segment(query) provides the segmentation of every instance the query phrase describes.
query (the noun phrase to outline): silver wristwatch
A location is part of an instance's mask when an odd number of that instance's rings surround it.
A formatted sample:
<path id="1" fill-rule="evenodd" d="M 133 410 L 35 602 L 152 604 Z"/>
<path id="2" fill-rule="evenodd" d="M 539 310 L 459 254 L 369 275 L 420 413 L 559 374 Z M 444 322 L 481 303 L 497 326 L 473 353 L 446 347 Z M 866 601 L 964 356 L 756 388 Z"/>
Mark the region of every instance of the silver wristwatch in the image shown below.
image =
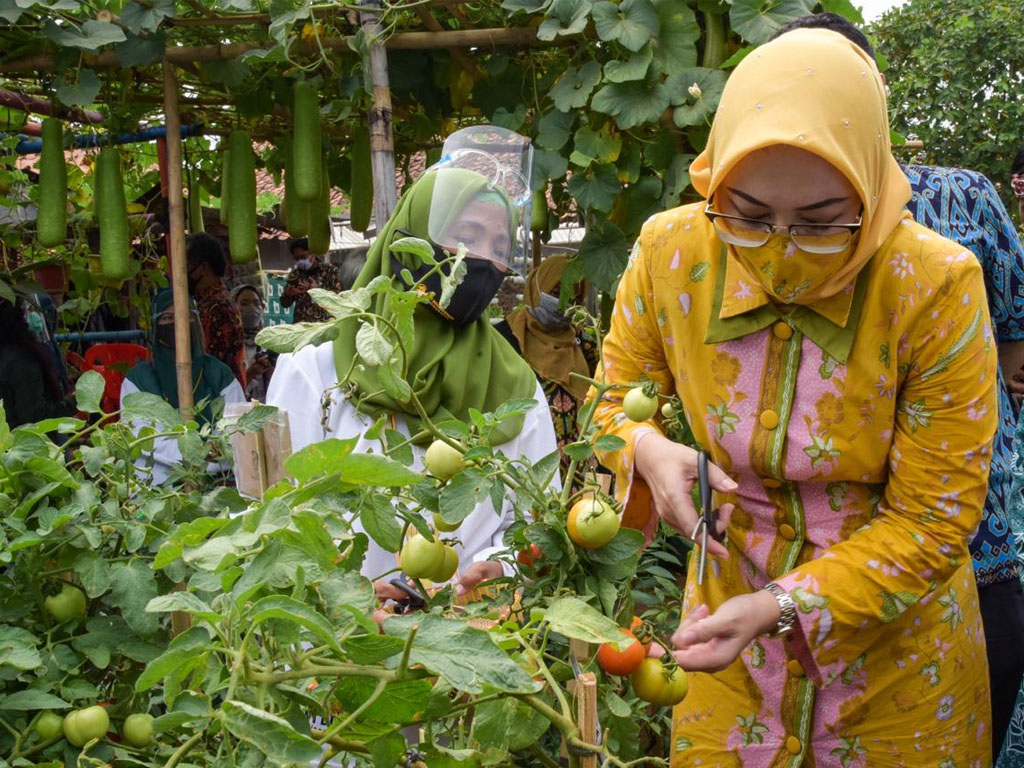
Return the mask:
<path id="1" fill-rule="evenodd" d="M 769 593 L 777 600 L 780 611 L 780 617 L 775 629 L 771 634 L 772 637 L 782 637 L 790 633 L 796 625 L 796 606 L 788 592 L 774 582 L 770 582 L 762 588 Z"/>

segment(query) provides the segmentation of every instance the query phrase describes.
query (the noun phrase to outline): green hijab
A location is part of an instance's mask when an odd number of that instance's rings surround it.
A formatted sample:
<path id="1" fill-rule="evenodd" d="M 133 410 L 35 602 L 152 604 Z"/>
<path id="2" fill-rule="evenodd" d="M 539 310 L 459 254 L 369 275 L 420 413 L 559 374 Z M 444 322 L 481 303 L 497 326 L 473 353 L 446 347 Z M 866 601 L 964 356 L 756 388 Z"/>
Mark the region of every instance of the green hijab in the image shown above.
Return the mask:
<path id="1" fill-rule="evenodd" d="M 139 364 L 130 369 L 126 376 L 139 390 L 160 396 L 176 409 L 179 405 L 174 348 L 160 345 L 157 335 L 158 319 L 173 303 L 172 291 L 166 290 L 161 292 L 154 298 L 150 334 L 153 359 Z M 211 401 L 219 396 L 234 378 L 230 368 L 218 359 L 205 353 L 201 331 L 191 333 L 192 374 L 194 403 L 207 398 L 208 402 L 203 411 L 195 414 L 200 423 L 212 421 Z"/>
<path id="2" fill-rule="evenodd" d="M 532 397 L 538 384 L 532 370 L 494 328 L 485 316 L 466 326 L 458 327 L 440 316 L 426 304 L 419 304 L 414 314 L 414 340 L 410 351 L 408 382 L 434 424 L 455 418 L 467 423 L 470 409 L 489 412 L 511 399 Z M 408 233 L 428 241 L 428 222 L 436 173 L 426 173 L 406 191 L 369 251 L 366 264 L 352 288 L 366 287 L 379 274 L 391 278 L 403 290 L 407 289 L 392 271 L 390 244 Z M 364 365 L 353 372 L 350 381 L 354 383 L 360 397 L 371 395 L 360 406 L 372 412 L 403 413 L 412 435 L 422 430 L 423 424 L 411 403 L 397 401 L 384 392 L 375 368 Z M 351 320 L 342 321 L 340 334 L 334 342 L 334 361 L 339 380 L 346 375 L 356 354 L 355 338 L 359 325 Z M 466 176 L 466 185 L 452 204 L 453 214 L 488 191 L 486 178 L 472 171 L 458 171 Z M 503 444 L 518 435 L 524 425 L 522 416 L 502 421 L 489 436 L 491 445 Z M 420 258 L 407 254 L 394 254 L 403 267 L 413 270 L 421 266 Z M 379 296 L 375 312 L 386 317 L 391 317 L 383 296 Z"/>

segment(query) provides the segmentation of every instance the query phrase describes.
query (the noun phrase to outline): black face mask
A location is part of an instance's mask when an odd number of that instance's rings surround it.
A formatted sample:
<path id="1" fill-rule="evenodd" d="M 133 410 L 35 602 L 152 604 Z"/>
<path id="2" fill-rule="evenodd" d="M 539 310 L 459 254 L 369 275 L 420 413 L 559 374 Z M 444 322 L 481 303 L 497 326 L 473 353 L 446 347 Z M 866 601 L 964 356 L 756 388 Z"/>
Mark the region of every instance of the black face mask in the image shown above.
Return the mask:
<path id="1" fill-rule="evenodd" d="M 421 284 L 435 296 L 430 305 L 438 314 L 460 327 L 468 325 L 481 317 L 498 291 L 505 276 L 492 262 L 482 259 L 468 258 L 464 261 L 467 271 L 465 277 L 455 290 L 447 307 L 443 308 L 436 302 L 442 292 L 440 275 L 436 273 L 425 279 L 422 277 L 434 268 L 430 265 L 422 265 L 416 269 L 410 269 L 414 282 L 411 288 Z M 393 272 L 399 276 L 404 268 L 393 255 L 391 259 Z M 447 254 L 435 245 L 435 253 L 438 261 L 449 258 Z M 450 274 L 450 264 L 444 264 L 441 268 L 446 274 Z"/>

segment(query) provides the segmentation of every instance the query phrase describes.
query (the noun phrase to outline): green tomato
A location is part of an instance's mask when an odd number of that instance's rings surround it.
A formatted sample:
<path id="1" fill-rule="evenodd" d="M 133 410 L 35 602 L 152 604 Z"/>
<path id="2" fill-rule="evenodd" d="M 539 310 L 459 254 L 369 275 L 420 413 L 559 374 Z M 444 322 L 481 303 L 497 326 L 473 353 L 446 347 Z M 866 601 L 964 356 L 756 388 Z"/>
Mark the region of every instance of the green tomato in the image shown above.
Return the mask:
<path id="1" fill-rule="evenodd" d="M 73 585 L 65 584 L 62 588 L 60 593 L 44 598 L 44 609 L 57 621 L 62 623 L 72 618 L 83 618 L 86 614 L 86 598 L 84 593 Z"/>
<path id="2" fill-rule="evenodd" d="M 123 732 L 124 739 L 130 745 L 139 748 L 146 747 L 152 743 L 154 737 L 153 716 L 147 713 L 136 713 L 128 716 L 124 721 Z"/>
<path id="3" fill-rule="evenodd" d="M 55 712 L 47 711 L 42 713 L 35 723 L 34 728 L 41 741 L 48 741 L 61 734 L 64 718 Z"/>
<path id="4" fill-rule="evenodd" d="M 657 658 L 646 657 L 631 676 L 634 692 L 642 700 L 660 707 L 676 705 L 684 699 L 688 692 L 688 681 L 685 671 L 673 664 L 670 668 Z"/>
<path id="5" fill-rule="evenodd" d="M 91 740 L 102 738 L 109 728 L 109 717 L 105 709 L 98 704 L 84 709 L 74 711 L 64 718 L 63 727 L 65 737 L 74 747 L 81 747 Z"/>
<path id="6" fill-rule="evenodd" d="M 635 422 L 643 422 L 652 418 L 658 410 L 658 399 L 645 394 L 642 387 L 634 387 L 625 396 L 623 400 L 623 410 L 627 418 Z"/>
<path id="7" fill-rule="evenodd" d="M 662 417 L 666 420 L 673 420 L 676 416 L 676 410 L 672 403 L 667 402 L 662 406 L 661 411 Z"/>
<path id="8" fill-rule="evenodd" d="M 426 451 L 424 461 L 426 469 L 434 476 L 442 480 L 448 480 L 464 468 L 464 463 L 460 452 L 443 441 L 435 439 Z"/>
<path id="9" fill-rule="evenodd" d="M 567 527 L 570 538 L 579 546 L 586 549 L 597 549 L 611 541 L 619 531 L 621 522 L 614 510 L 608 503 L 601 499 L 591 497 L 582 499 L 574 504 L 568 515 Z"/>
<path id="10" fill-rule="evenodd" d="M 452 578 L 458 570 L 459 562 L 458 555 L 453 547 L 449 545 L 443 545 L 444 555 L 442 564 L 434 574 L 429 577 L 432 581 L 439 583 L 446 582 Z"/>
<path id="11" fill-rule="evenodd" d="M 439 572 L 444 562 L 445 555 L 444 546 L 439 540 L 429 541 L 418 533 L 413 533 L 406 541 L 401 550 L 399 559 L 401 569 L 412 579 L 430 579 Z"/>
<path id="12" fill-rule="evenodd" d="M 437 513 L 433 513 L 433 523 L 436 530 L 440 532 L 453 532 L 459 529 L 461 523 L 451 524 L 445 521 L 441 515 Z"/>

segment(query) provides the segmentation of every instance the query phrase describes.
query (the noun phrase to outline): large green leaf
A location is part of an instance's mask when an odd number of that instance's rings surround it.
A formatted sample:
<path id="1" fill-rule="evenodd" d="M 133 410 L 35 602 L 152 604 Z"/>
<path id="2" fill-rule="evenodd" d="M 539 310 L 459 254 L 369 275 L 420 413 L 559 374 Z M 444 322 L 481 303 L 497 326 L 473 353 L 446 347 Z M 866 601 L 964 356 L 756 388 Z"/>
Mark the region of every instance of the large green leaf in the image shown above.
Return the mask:
<path id="1" fill-rule="evenodd" d="M 402 543 L 402 528 L 395 509 L 388 500 L 377 495 L 373 495 L 361 506 L 359 519 L 366 533 L 383 549 L 388 552 L 398 552 Z"/>
<path id="2" fill-rule="evenodd" d="M 399 681 L 389 684 L 382 696 L 363 713 L 362 719 L 395 723 L 412 722 L 415 717 L 426 709 L 432 686 L 429 681 L 423 679 Z M 335 694 L 345 711 L 353 711 L 359 707 L 370 697 L 376 686 L 377 681 L 373 678 L 359 677 L 348 677 L 339 681 Z M 403 646 L 399 641 L 399 650 Z"/>
<path id="3" fill-rule="evenodd" d="M 338 463 L 350 455 L 359 438 L 351 438 L 343 440 L 333 438 L 309 445 L 295 453 L 286 460 L 285 467 L 286 471 L 300 482 L 305 482 L 321 474 L 333 474 Z"/>
<path id="4" fill-rule="evenodd" d="M 43 665 L 37 649 L 40 640 L 26 630 L 16 627 L 4 625 L 0 627 L 0 667 L 7 666 L 20 670 L 33 670 Z"/>
<path id="5" fill-rule="evenodd" d="M 78 30 L 70 24 L 58 25 L 51 20 L 47 19 L 44 24 L 44 35 L 55 43 L 61 46 L 78 48 L 83 50 L 94 51 L 107 44 L 121 42 L 126 39 L 125 32 L 118 26 L 109 22 L 94 20 L 85 21 Z"/>
<path id="6" fill-rule="evenodd" d="M 710 122 L 717 109 L 728 78 L 727 74 L 724 70 L 695 67 L 672 76 L 666 82 L 666 87 L 670 93 L 672 104 L 679 105 L 674 112 L 674 121 L 678 128 Z"/>
<path id="7" fill-rule="evenodd" d="M 575 132 L 573 151 L 570 161 L 584 168 L 594 161 L 603 164 L 614 163 L 618 158 L 622 148 L 622 140 L 620 136 L 612 134 L 608 125 L 604 125 L 598 130 L 593 130 L 589 125 L 585 125 Z"/>
<path id="8" fill-rule="evenodd" d="M 662 205 L 665 209 L 680 205 L 680 198 L 683 193 L 690 185 L 689 167 L 695 156 L 690 154 L 680 154 L 673 157 L 665 170 L 663 177 Z"/>
<path id="9" fill-rule="evenodd" d="M 604 80 L 613 83 L 622 83 L 644 79 L 653 59 L 653 51 L 651 45 L 646 45 L 625 61 L 615 60 L 605 63 L 604 72 Z"/>
<path id="10" fill-rule="evenodd" d="M 254 604 L 249 619 L 254 625 L 269 619 L 289 622 L 300 625 L 312 633 L 327 645 L 340 654 L 341 650 L 330 622 L 318 612 L 301 601 L 282 595 L 271 595 Z"/>
<path id="11" fill-rule="evenodd" d="M 676 0 L 652 0 L 659 21 L 659 34 L 651 40 L 653 55 L 653 65 L 656 71 L 670 75 L 697 64 L 696 42 L 701 38 L 701 31 L 694 13 L 687 4 Z"/>
<path id="12" fill-rule="evenodd" d="M 273 763 L 280 764 L 308 763 L 319 760 L 323 755 L 322 747 L 310 737 L 299 733 L 283 718 L 239 701 L 227 700 L 220 706 L 224 724 L 234 736 L 255 746 Z"/>
<path id="13" fill-rule="evenodd" d="M 0 698 L 0 710 L 27 711 L 46 709 L 66 709 L 72 707 L 69 703 L 52 694 L 42 691 L 27 689 Z"/>
<path id="14" fill-rule="evenodd" d="M 410 662 L 419 665 L 440 676 L 459 691 L 478 695 L 488 686 L 502 692 L 527 693 L 536 691 L 538 686 L 510 657 L 495 644 L 490 634 L 470 627 L 464 621 L 445 619 L 433 614 L 388 617 L 383 624 L 387 635 L 406 637 L 414 625 L 419 626 L 411 649 Z"/>
<path id="15" fill-rule="evenodd" d="M 135 392 L 125 396 L 121 402 L 123 416 L 128 419 L 136 419 L 168 427 L 181 426 L 182 422 L 180 415 L 177 410 L 159 396 L 149 392 Z"/>
<path id="16" fill-rule="evenodd" d="M 102 375 L 96 371 L 90 370 L 80 376 L 75 387 L 76 405 L 78 409 L 84 413 L 97 413 L 101 411 L 100 403 L 105 387 L 105 381 Z"/>
<path id="17" fill-rule="evenodd" d="M 733 0 L 730 12 L 730 20 L 733 31 L 739 34 L 746 40 L 756 45 L 766 43 L 777 30 L 786 24 L 802 16 L 812 13 L 815 3 L 811 0 Z"/>
<path id="18" fill-rule="evenodd" d="M 531 175 L 531 185 L 534 190 L 546 188 L 549 181 L 557 180 L 565 177 L 568 167 L 568 160 L 559 151 L 537 150 L 534 154 L 534 171 Z"/>
<path id="19" fill-rule="evenodd" d="M 579 69 L 569 66 L 550 91 L 550 96 L 556 108 L 563 112 L 568 112 L 585 106 L 594 88 L 601 79 L 601 66 L 597 61 L 589 60 Z"/>
<path id="20" fill-rule="evenodd" d="M 596 111 L 615 116 L 618 126 L 624 130 L 646 123 L 657 123 L 661 115 L 669 105 L 669 92 L 665 85 L 658 81 L 614 83 L 603 86 L 594 96 L 591 106 Z"/>
<path id="21" fill-rule="evenodd" d="M 594 4 L 592 15 L 598 36 L 605 41 L 615 41 L 632 52 L 638 51 L 653 38 L 657 37 L 659 30 L 659 21 L 658 16 L 650 0 L 623 0 L 618 4 L 605 0 Z"/>
<path id="22" fill-rule="evenodd" d="M 92 69 L 80 69 L 75 80 L 70 81 L 62 75 L 55 78 L 54 83 L 58 100 L 65 104 L 72 106 L 83 106 L 93 103 L 100 88 L 100 80 Z"/>
<path id="23" fill-rule="evenodd" d="M 440 511 L 441 515 L 446 522 L 453 525 L 460 523 L 489 495 L 494 480 L 483 472 L 477 469 L 470 467 L 457 474 L 441 491 L 439 497 Z"/>
<path id="24" fill-rule="evenodd" d="M 545 612 L 545 619 L 554 631 L 567 637 L 592 643 L 616 642 L 622 639 L 621 630 L 615 621 L 602 614 L 590 605 L 575 597 L 564 597 L 554 601 Z"/>
<path id="25" fill-rule="evenodd" d="M 546 41 L 554 40 L 556 36 L 580 34 L 586 28 L 592 5 L 590 0 L 553 0 L 547 11 L 546 17 L 536 32 L 538 39 Z"/>
<path id="26" fill-rule="evenodd" d="M 592 216 L 587 218 L 587 232 L 580 246 L 579 255 L 585 276 L 601 291 L 612 293 L 613 289 L 626 266 L 628 255 L 628 244 L 625 234 L 613 223 L 602 217 Z"/>
<path id="27" fill-rule="evenodd" d="M 257 344 L 271 351 L 280 353 L 293 352 L 310 345 L 316 346 L 336 338 L 339 331 L 338 325 L 331 323 L 294 323 L 278 325 L 263 329 L 257 336 Z"/>
<path id="28" fill-rule="evenodd" d="M 115 54 L 122 67 L 128 68 L 146 65 L 152 63 L 162 56 L 166 48 L 166 35 L 163 30 L 159 30 L 145 36 L 131 35 L 123 42 L 117 44 L 114 49 Z"/>
<path id="29" fill-rule="evenodd" d="M 138 0 L 132 0 L 123 6 L 120 15 L 120 21 L 131 32 L 137 34 L 143 31 L 156 31 L 164 19 L 176 15 L 175 0 L 147 0 L 143 3 Z"/>
<path id="30" fill-rule="evenodd" d="M 472 723 L 471 744 L 479 748 L 495 748 L 514 751 L 525 749 L 536 743 L 550 726 L 550 721 L 527 705 L 513 698 L 505 698 L 494 701 L 485 702 L 476 708 Z"/>
<path id="31" fill-rule="evenodd" d="M 560 150 L 568 140 L 571 134 L 571 128 L 575 120 L 576 114 L 554 110 L 549 110 L 539 119 L 536 143 L 539 147 L 551 150 Z"/>
<path id="32" fill-rule="evenodd" d="M 122 562 L 114 563 L 111 569 L 111 584 L 110 599 L 113 605 L 120 608 L 122 616 L 130 628 L 139 635 L 144 637 L 153 634 L 159 627 L 158 620 L 155 615 L 146 612 L 146 607 L 150 600 L 157 596 L 158 591 L 153 572 L 143 560 L 139 559 L 126 563 Z"/>
<path id="33" fill-rule="evenodd" d="M 613 165 L 593 164 L 587 169 L 574 172 L 567 185 L 568 191 L 576 200 L 580 208 L 604 212 L 610 211 L 620 190 L 617 172 Z"/>

